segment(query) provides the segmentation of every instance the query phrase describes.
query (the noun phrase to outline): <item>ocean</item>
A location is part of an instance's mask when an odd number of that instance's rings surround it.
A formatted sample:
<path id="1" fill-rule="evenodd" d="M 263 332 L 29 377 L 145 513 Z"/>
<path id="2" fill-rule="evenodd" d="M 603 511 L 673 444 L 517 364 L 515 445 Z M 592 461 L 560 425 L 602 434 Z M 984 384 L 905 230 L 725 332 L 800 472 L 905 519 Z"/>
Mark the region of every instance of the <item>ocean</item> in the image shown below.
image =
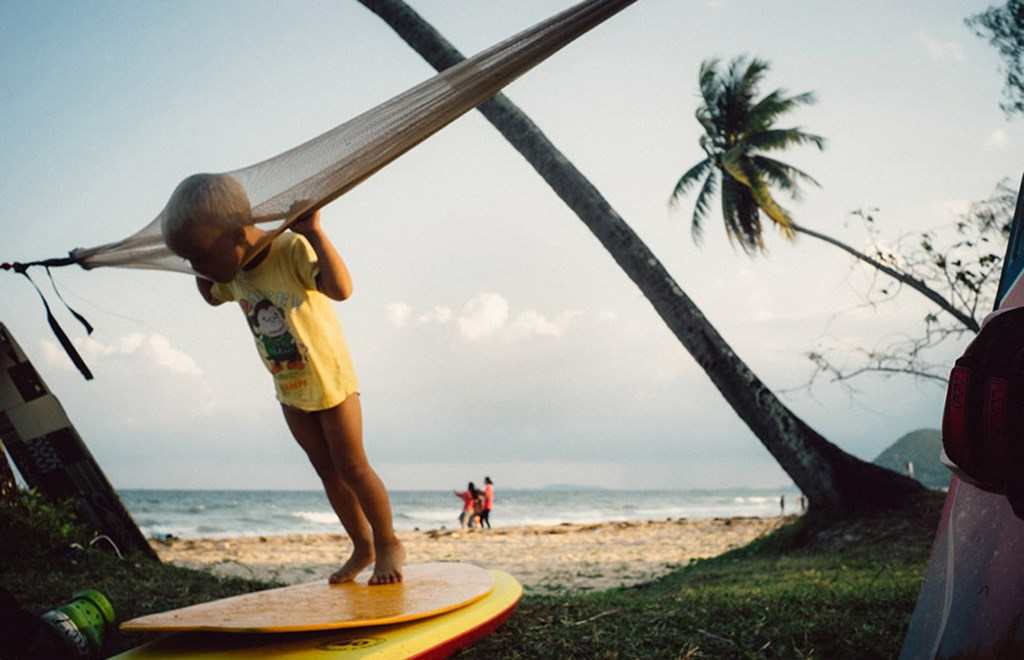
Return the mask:
<path id="1" fill-rule="evenodd" d="M 162 490 L 120 490 L 121 499 L 146 537 L 172 535 L 185 538 L 340 532 L 341 528 L 322 491 Z M 544 525 L 616 521 L 745 516 L 775 516 L 780 514 L 779 497 L 785 494 L 788 513 L 798 512 L 798 492 L 789 489 L 667 490 L 660 491 L 592 490 L 505 490 L 497 489 L 491 519 L 493 526 Z M 400 530 L 456 528 L 462 501 L 450 491 L 392 491 L 391 496 L 395 527 Z"/>

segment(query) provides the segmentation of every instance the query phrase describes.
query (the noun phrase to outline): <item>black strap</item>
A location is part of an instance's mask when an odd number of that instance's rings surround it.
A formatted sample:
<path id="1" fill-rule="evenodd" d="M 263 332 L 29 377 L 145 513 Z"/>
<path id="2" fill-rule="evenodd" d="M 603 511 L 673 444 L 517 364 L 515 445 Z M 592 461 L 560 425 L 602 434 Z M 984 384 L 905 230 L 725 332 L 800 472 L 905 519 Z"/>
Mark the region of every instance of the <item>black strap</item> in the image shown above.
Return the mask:
<path id="1" fill-rule="evenodd" d="M 53 277 L 49 270 L 50 267 L 70 265 L 78 262 L 72 257 L 65 257 L 26 263 L 6 263 L 0 264 L 0 269 L 13 271 L 22 274 L 30 282 L 42 301 L 46 312 L 48 324 L 68 356 L 86 380 L 93 380 L 93 375 L 81 356 L 54 316 L 43 293 L 29 275 L 27 269 L 31 266 L 42 266 L 46 268 L 55 292 L 75 318 L 81 322 L 89 335 L 94 331 L 90 323 L 81 315 L 67 305 L 53 281 Z"/>
<path id="2" fill-rule="evenodd" d="M 67 309 L 83 326 L 88 334 L 91 335 L 94 329 L 88 321 L 80 314 L 70 307 L 58 289 L 53 278 L 53 276 L 49 266 L 46 266 L 46 271 L 51 283 L 54 292 Z"/>

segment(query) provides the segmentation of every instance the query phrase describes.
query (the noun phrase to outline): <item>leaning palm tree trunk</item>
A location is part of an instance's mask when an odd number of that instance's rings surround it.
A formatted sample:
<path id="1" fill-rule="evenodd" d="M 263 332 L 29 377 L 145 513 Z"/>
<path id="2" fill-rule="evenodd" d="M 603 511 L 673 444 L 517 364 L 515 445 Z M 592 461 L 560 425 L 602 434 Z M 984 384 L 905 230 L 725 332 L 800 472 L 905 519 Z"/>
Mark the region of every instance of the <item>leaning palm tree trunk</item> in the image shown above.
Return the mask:
<path id="1" fill-rule="evenodd" d="M 840 249 L 891 277 L 915 290 L 955 318 L 959 322 L 974 333 L 980 332 L 980 327 L 976 319 L 960 310 L 951 302 L 921 280 L 899 270 L 888 266 L 866 254 L 857 250 L 845 243 L 827 235 L 796 224 L 791 222 L 790 228 L 797 233 L 807 235 L 820 240 Z"/>
<path id="2" fill-rule="evenodd" d="M 838 513 L 889 506 L 921 488 L 916 481 L 855 458 L 824 439 L 793 413 L 746 366 L 649 249 L 607 201 L 522 111 L 501 93 L 478 108 L 586 225 L 640 290 L 731 405 L 812 503 L 812 511 Z M 440 72 L 465 58 L 437 31 L 401 0 L 358 0 L 395 30 L 406 42 Z"/>

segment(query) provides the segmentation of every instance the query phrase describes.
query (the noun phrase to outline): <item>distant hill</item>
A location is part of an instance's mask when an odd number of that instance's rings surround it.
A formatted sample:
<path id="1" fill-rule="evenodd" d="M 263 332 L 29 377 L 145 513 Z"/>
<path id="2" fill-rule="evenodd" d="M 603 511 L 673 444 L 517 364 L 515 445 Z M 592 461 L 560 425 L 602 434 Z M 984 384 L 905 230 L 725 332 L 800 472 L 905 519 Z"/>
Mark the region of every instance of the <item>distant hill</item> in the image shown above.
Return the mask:
<path id="1" fill-rule="evenodd" d="M 949 487 L 950 471 L 940 463 L 939 457 L 941 449 L 941 432 L 936 429 L 919 429 L 906 434 L 885 450 L 874 460 L 874 464 L 905 474 L 907 461 L 913 461 L 915 478 L 928 488 L 939 489 Z"/>

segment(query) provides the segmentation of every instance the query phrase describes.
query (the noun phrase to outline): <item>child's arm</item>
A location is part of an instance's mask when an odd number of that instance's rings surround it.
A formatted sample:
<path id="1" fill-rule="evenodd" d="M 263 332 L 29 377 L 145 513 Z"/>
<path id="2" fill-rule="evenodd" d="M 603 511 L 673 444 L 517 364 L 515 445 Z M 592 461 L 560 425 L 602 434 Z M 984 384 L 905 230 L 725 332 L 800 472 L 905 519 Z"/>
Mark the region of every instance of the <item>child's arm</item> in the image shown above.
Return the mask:
<path id="1" fill-rule="evenodd" d="M 212 296 L 211 290 L 214 283 L 207 279 L 200 277 L 196 277 L 197 288 L 204 299 L 209 305 L 214 306 L 220 305 L 224 302 L 217 299 Z"/>
<path id="2" fill-rule="evenodd" d="M 317 255 L 319 272 L 316 279 L 317 289 L 333 300 L 343 301 L 352 295 L 353 287 L 349 271 L 327 235 L 321 228 L 319 209 L 297 221 L 291 226 L 292 230 L 302 235 L 307 239 Z"/>

